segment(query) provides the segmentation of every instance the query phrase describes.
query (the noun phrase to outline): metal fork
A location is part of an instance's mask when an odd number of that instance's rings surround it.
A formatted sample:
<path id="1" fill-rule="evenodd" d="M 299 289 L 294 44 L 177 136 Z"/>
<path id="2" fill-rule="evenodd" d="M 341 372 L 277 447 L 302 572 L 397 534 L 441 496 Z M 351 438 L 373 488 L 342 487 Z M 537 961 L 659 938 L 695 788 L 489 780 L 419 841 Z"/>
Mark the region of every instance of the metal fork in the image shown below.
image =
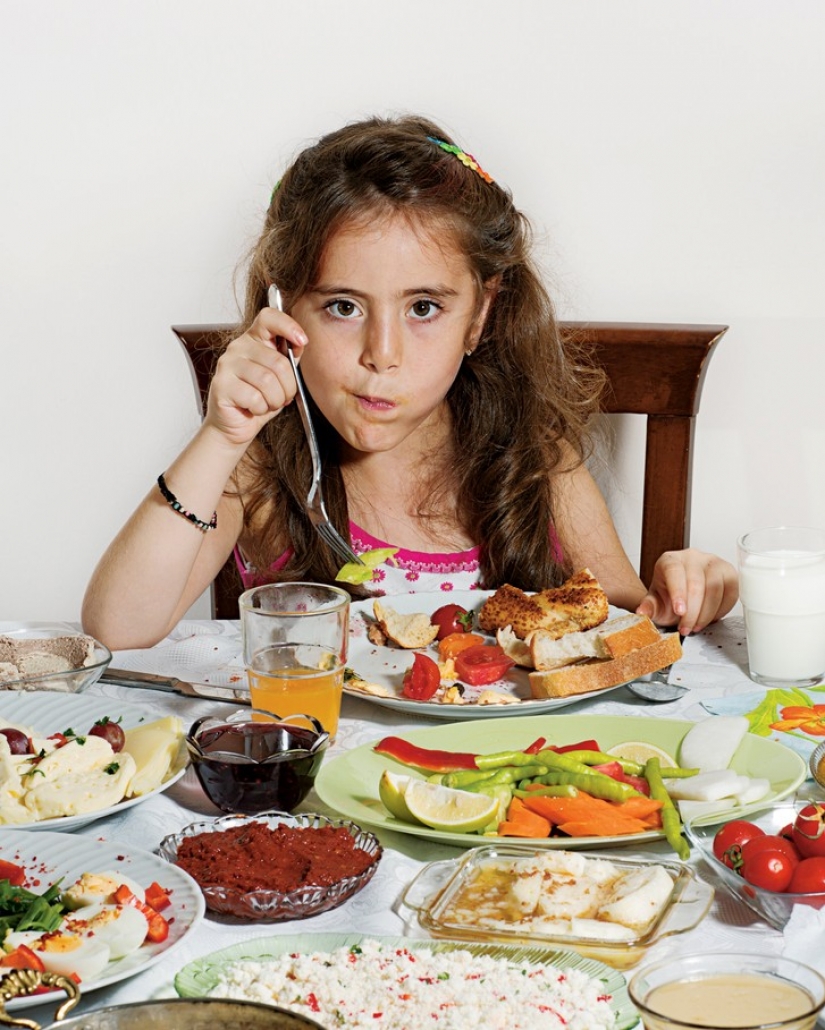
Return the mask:
<path id="1" fill-rule="evenodd" d="M 287 353 L 292 366 L 297 388 L 296 401 L 310 449 L 313 471 L 311 485 L 305 501 L 306 510 L 310 520 L 322 538 L 342 562 L 363 565 L 361 558 L 356 554 L 331 523 L 325 507 L 321 485 L 322 467 L 317 439 L 310 415 L 302 378 L 289 341 L 285 341 Z M 271 307 L 283 312 L 283 306 L 280 291 L 272 284 L 268 290 L 268 302 Z"/>

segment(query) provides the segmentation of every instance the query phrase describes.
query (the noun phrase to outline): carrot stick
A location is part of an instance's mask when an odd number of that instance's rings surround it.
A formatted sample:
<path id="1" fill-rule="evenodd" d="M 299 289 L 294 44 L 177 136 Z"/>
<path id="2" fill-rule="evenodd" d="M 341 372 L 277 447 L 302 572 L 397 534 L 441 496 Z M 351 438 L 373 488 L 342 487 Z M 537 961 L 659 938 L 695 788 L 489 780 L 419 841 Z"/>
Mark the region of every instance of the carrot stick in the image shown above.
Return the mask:
<path id="1" fill-rule="evenodd" d="M 543 838 L 549 836 L 551 828 L 550 822 L 540 815 L 529 810 L 520 799 L 515 797 L 511 800 L 507 815 L 507 819 L 499 824 L 497 832 L 499 836 L 511 836 L 537 838 Z"/>

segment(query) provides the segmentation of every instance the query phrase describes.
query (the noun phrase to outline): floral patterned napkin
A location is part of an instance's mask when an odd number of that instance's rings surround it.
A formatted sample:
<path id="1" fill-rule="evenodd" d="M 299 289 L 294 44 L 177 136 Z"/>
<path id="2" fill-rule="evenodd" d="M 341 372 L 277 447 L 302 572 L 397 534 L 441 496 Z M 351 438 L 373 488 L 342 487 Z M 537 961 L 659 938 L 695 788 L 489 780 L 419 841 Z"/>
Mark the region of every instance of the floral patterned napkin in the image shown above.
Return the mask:
<path id="1" fill-rule="evenodd" d="M 814 748 L 825 740 L 825 683 L 814 687 L 804 689 L 788 688 L 774 688 L 736 696 L 731 695 L 701 702 L 703 707 L 712 714 L 721 715 L 745 715 L 750 724 L 750 732 L 760 736 L 772 738 L 797 752 L 807 761 Z"/>

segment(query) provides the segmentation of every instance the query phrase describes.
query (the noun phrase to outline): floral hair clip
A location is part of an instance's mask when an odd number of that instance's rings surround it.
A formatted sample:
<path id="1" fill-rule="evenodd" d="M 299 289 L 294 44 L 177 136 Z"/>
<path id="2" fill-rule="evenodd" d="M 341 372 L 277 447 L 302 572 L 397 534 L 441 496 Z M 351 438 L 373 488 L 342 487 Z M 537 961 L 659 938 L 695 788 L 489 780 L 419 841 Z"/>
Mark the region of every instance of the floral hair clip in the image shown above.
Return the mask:
<path id="1" fill-rule="evenodd" d="M 443 150 L 454 155 L 463 164 L 474 171 L 484 180 L 489 183 L 495 182 L 490 175 L 484 171 L 472 155 L 463 151 L 457 146 L 432 136 L 427 136 L 428 140 L 435 144 Z"/>

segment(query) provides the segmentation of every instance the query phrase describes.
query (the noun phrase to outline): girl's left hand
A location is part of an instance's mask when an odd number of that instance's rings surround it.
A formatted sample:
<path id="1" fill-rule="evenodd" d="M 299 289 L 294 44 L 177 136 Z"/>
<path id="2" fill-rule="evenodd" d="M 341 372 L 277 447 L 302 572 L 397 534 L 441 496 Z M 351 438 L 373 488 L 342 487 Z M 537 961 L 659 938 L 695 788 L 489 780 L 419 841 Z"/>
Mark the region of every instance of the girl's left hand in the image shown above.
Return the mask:
<path id="1" fill-rule="evenodd" d="M 714 555 L 691 548 L 685 550 L 667 552 L 660 557 L 655 566 L 652 581 L 646 595 L 636 609 L 637 613 L 649 616 L 656 624 L 667 626 L 678 625 L 678 631 L 684 636 L 702 630 L 710 623 L 721 618 L 731 610 L 738 600 L 738 575 L 730 563 Z"/>

